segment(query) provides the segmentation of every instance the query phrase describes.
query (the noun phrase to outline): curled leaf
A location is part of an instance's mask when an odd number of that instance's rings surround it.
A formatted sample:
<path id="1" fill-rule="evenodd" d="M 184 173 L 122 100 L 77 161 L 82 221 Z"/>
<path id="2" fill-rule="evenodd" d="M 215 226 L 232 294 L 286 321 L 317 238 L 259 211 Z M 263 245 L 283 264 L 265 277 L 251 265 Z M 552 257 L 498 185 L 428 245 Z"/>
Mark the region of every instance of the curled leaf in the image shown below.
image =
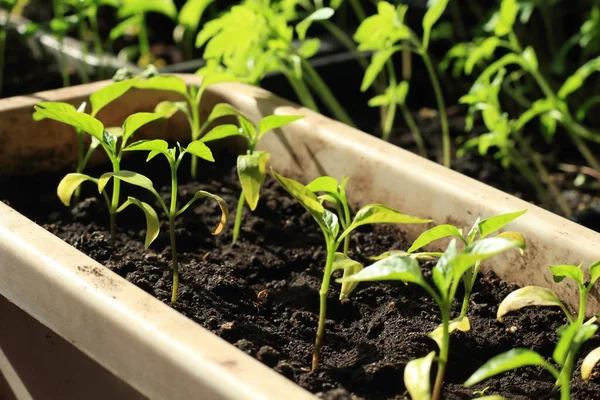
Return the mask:
<path id="1" fill-rule="evenodd" d="M 564 311 L 564 306 L 557 297 L 554 292 L 548 289 L 536 286 L 526 286 L 510 293 L 501 303 L 497 312 L 497 317 L 498 321 L 502 321 L 502 317 L 508 313 L 529 306 L 556 306 L 561 307 Z"/>
<path id="2" fill-rule="evenodd" d="M 227 222 L 229 214 L 229 211 L 227 203 L 221 197 L 205 191 L 200 190 L 195 193 L 192 199 L 187 202 L 185 206 L 180 209 L 176 214 L 176 217 L 180 215 L 186 210 L 197 200 L 201 198 L 209 198 L 217 201 L 221 211 L 221 217 L 219 223 L 215 229 L 211 234 L 213 235 L 217 235 L 222 232 Z"/>
<path id="3" fill-rule="evenodd" d="M 427 400 L 431 400 L 431 395 L 430 372 L 433 361 L 435 357 L 435 353 L 433 350 L 425 357 L 409 361 L 406 366 L 404 372 L 404 383 L 412 399 Z"/>
<path id="4" fill-rule="evenodd" d="M 87 175 L 79 173 L 69 173 L 61 180 L 57 188 L 57 194 L 62 203 L 66 206 L 69 206 L 74 192 L 82 183 L 86 181 L 90 181 L 96 183 L 98 182 L 98 180 Z"/>
<path id="5" fill-rule="evenodd" d="M 146 220 L 145 248 L 148 248 L 151 244 L 158 236 L 160 229 L 160 224 L 158 216 L 155 210 L 148 204 L 137 199 L 132 197 L 128 197 L 127 201 L 122 204 L 117 210 L 117 212 L 121 212 L 130 205 L 134 205 L 140 208 L 144 212 Z"/>
<path id="6" fill-rule="evenodd" d="M 344 271 L 343 275 L 344 277 L 352 275 L 357 273 L 365 267 L 359 262 L 354 260 L 342 253 L 336 252 L 334 262 L 332 268 L 332 273 L 337 270 L 341 269 Z M 354 281 L 352 282 L 346 282 L 342 283 L 339 300 L 343 300 L 344 298 L 348 297 L 351 292 L 357 287 L 359 282 Z"/>
<path id="7" fill-rule="evenodd" d="M 593 350 L 587 354 L 582 363 L 581 370 L 581 374 L 582 380 L 587 381 L 590 379 L 593 370 L 596 365 L 600 360 L 600 347 Z"/>
<path id="8" fill-rule="evenodd" d="M 464 332 L 468 332 L 471 328 L 469 319 L 465 316 L 466 317 L 459 317 L 449 321 L 449 326 L 448 330 L 450 334 L 456 330 Z M 440 349 L 442 348 L 443 336 L 443 326 L 441 323 L 437 328 L 428 334 L 429 337 L 435 341 Z"/>

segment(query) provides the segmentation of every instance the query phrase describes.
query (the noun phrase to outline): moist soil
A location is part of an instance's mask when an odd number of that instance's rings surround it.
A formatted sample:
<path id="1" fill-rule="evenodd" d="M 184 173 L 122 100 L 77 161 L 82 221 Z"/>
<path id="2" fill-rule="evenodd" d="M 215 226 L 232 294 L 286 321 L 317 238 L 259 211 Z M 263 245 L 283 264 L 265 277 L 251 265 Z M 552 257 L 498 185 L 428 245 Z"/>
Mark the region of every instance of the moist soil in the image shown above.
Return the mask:
<path id="1" fill-rule="evenodd" d="M 261 200 L 255 212 L 245 211 L 240 241 L 231 244 L 232 220 L 221 235 L 210 236 L 219 219 L 219 209 L 214 201 L 199 201 L 177 221 L 177 242 L 180 259 L 180 289 L 178 302 L 173 307 L 183 314 L 308 390 L 327 399 L 407 399 L 402 372 L 407 362 L 436 350 L 436 344 L 426 335 L 440 323 L 435 304 L 420 288 L 398 282 L 360 284 L 348 299 L 339 302 L 339 285 L 333 282 L 328 297 L 328 312 L 321 368 L 316 372 L 309 371 L 319 307 L 318 296 L 325 256 L 322 236 L 313 219 L 270 177 L 263 187 Z M 138 209 L 127 210 L 118 216 L 119 230 L 114 247 L 109 242 L 105 203 L 88 186 L 82 195 L 82 200 L 69 209 L 61 205 L 55 195 L 55 186 L 62 176 L 53 175 L 0 180 L 0 199 L 113 271 L 169 305 L 171 285 L 170 252 L 166 225 L 161 226 L 161 234 L 148 251 L 143 249 L 144 219 Z M 554 382 L 549 373 L 537 368 L 524 368 L 470 389 L 461 385 L 474 371 L 492 356 L 516 347 L 535 349 L 550 360 L 557 338 L 556 331 L 566 320 L 560 312 L 549 308 L 529 309 L 508 315 L 501 324 L 495 317 L 498 305 L 515 287 L 488 273 L 481 276 L 472 295 L 469 316 L 472 328 L 470 332 L 453 334 L 444 390 L 446 400 L 475 398 L 474 391 L 485 389 L 485 394 L 501 394 L 510 399 L 558 398 L 550 395 Z M 189 200 L 197 190 L 207 190 L 223 197 L 234 211 L 239 193 L 233 158 L 221 157 L 218 165 L 207 166 L 201 172 L 199 182 L 185 179 L 186 165 L 181 166 L 180 203 Z M 390 226 L 365 227 L 352 236 L 350 256 L 364 263 L 369 263 L 368 257 L 393 249 L 406 249 L 409 245 L 400 231 Z M 163 160 L 154 159 L 147 165 L 141 160 L 130 158 L 125 161 L 125 168 L 142 171 L 153 179 L 167 200 L 170 192 Z M 572 399 L 596 399 L 600 389 L 600 379 L 597 372 L 589 383 L 582 383 L 576 372 L 573 382 Z M 594 338 L 581 350 L 583 355 L 600 344 L 600 340 Z M 424 274 L 430 278 L 430 265 L 423 265 Z M 95 177 L 104 171 L 99 169 L 90 173 Z"/>

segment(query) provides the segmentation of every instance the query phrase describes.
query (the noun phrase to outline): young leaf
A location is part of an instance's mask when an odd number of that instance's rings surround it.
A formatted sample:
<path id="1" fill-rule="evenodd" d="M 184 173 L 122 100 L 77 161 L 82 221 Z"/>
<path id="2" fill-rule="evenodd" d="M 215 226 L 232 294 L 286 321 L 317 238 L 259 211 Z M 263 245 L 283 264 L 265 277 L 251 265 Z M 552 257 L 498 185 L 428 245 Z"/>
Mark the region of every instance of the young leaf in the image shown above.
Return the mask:
<path id="1" fill-rule="evenodd" d="M 361 86 L 360 90 L 363 92 L 367 90 L 373 83 L 384 67 L 386 63 L 395 52 L 399 51 L 402 47 L 396 46 L 383 50 L 377 51 L 372 55 L 370 63 L 365 72 Z"/>
<path id="2" fill-rule="evenodd" d="M 69 206 L 72 196 L 75 191 L 83 182 L 88 181 L 92 182 L 97 183 L 97 179 L 91 177 L 87 175 L 79 173 L 69 173 L 61 180 L 57 188 L 57 194 L 62 203 L 66 206 Z"/>
<path id="3" fill-rule="evenodd" d="M 139 81 L 139 77 L 118 82 L 115 82 L 100 89 L 90 95 L 91 111 L 91 116 L 96 116 L 100 110 L 113 101 L 120 97 L 125 93 Z"/>
<path id="4" fill-rule="evenodd" d="M 450 321 L 449 322 L 449 334 L 456 330 L 464 332 L 468 332 L 471 328 L 469 319 L 465 316 L 466 317 L 458 317 Z M 429 337 L 435 341 L 440 349 L 442 348 L 443 344 L 443 332 L 444 328 L 442 323 L 436 329 L 428 334 Z"/>
<path id="5" fill-rule="evenodd" d="M 524 307 L 533 306 L 557 306 L 564 310 L 564 306 L 552 291 L 545 288 L 534 286 L 526 286 L 510 293 L 501 303 L 497 312 L 497 317 L 498 321 L 502 321 L 503 316 L 512 311 L 518 310 Z"/>
<path id="6" fill-rule="evenodd" d="M 118 17 L 125 17 L 136 14 L 152 12 L 163 14 L 174 20 L 177 15 L 177 9 L 172 0 L 127 0 L 123 2 L 118 10 Z"/>
<path id="7" fill-rule="evenodd" d="M 157 214 L 155 210 L 148 204 L 137 199 L 132 197 L 128 197 L 128 198 L 117 210 L 119 213 L 130 205 L 134 205 L 140 208 L 144 212 L 146 219 L 146 223 L 145 248 L 148 248 L 152 242 L 156 239 L 159 233 L 160 227 L 159 219 Z"/>
<path id="8" fill-rule="evenodd" d="M 431 400 L 431 395 L 430 372 L 433 361 L 435 357 L 435 353 L 433 350 L 425 357 L 409 361 L 406 366 L 404 372 L 404 383 L 412 399 L 427 400 Z"/>
<path id="9" fill-rule="evenodd" d="M 195 33 L 198 29 L 199 24 L 203 14 L 206 9 L 214 0 L 188 0 L 183 6 L 180 11 L 178 18 L 178 23 L 186 28 L 185 29 L 191 33 Z"/>
<path id="10" fill-rule="evenodd" d="M 164 117 L 164 115 L 159 113 L 138 112 L 131 115 L 125 120 L 123 125 L 122 140 L 125 142 L 140 128 L 145 125 L 156 120 Z"/>
<path id="11" fill-rule="evenodd" d="M 217 201 L 221 211 L 221 217 L 219 223 L 215 229 L 211 234 L 214 235 L 221 233 L 228 220 L 229 212 L 228 205 L 222 198 L 218 196 L 205 191 L 200 190 L 196 192 L 193 198 L 183 207 L 177 212 L 176 216 L 180 215 L 194 203 L 197 199 L 204 198 L 209 198 Z"/>
<path id="12" fill-rule="evenodd" d="M 225 125 L 220 125 L 214 128 L 202 137 L 201 139 L 203 142 L 207 142 L 222 139 L 227 137 L 236 136 L 240 136 L 247 137 L 241 132 L 240 128 L 235 125 L 231 124 L 223 124 Z"/>
<path id="13" fill-rule="evenodd" d="M 45 109 L 39 106 L 35 106 L 35 110 L 39 116 L 67 124 L 74 127 L 95 137 L 102 142 L 104 142 L 103 132 L 104 134 L 104 125 L 97 119 L 87 114 L 74 111 L 58 111 L 54 109 Z"/>
<path id="14" fill-rule="evenodd" d="M 589 266 L 589 268 L 590 280 L 589 285 L 593 285 L 600 277 L 600 261 L 597 261 Z"/>
<path id="15" fill-rule="evenodd" d="M 402 224 L 428 223 L 433 221 L 432 220 L 419 218 L 400 213 L 400 212 L 384 205 L 380 204 L 371 204 L 361 208 L 356 214 L 352 223 L 348 230 L 352 230 L 360 226 L 367 224 L 385 223 Z"/>
<path id="16" fill-rule="evenodd" d="M 182 95 L 187 98 L 188 95 L 187 90 L 187 86 L 184 80 L 180 78 L 175 76 L 165 75 L 158 75 L 147 79 L 138 81 L 135 85 L 136 88 L 142 89 L 146 89 L 168 91 L 173 91 Z"/>
<path id="17" fill-rule="evenodd" d="M 320 217 L 324 212 L 324 208 L 316 195 L 305 186 L 294 180 L 281 176 L 271 169 L 273 175 L 278 181 L 284 189 L 300 202 L 300 203 L 314 218 L 316 215 Z"/>
<path id="18" fill-rule="evenodd" d="M 155 106 L 154 112 L 162 114 L 164 118 L 170 118 L 179 111 L 183 111 L 186 115 L 189 114 L 188 103 L 184 101 L 178 102 L 162 101 Z"/>
<path id="19" fill-rule="evenodd" d="M 305 117 L 301 115 L 272 115 L 264 118 L 259 122 L 258 127 L 258 140 L 266 133 L 272 130 L 277 129 L 296 121 Z"/>
<path id="20" fill-rule="evenodd" d="M 583 272 L 581 269 L 581 263 L 580 266 L 566 265 L 555 265 L 549 267 L 553 275 L 555 283 L 559 283 L 565 278 L 570 278 L 574 280 L 582 287 L 584 283 L 584 277 Z"/>
<path id="21" fill-rule="evenodd" d="M 428 0 L 428 6 L 429 8 L 425 14 L 422 22 L 423 30 L 423 46 L 426 50 L 429 46 L 429 38 L 433 27 L 443 14 L 448 4 L 449 0 Z"/>
<path id="22" fill-rule="evenodd" d="M 488 238 L 480 240 L 468 246 L 460 253 L 456 256 L 452 262 L 452 266 L 456 277 L 462 276 L 467 269 L 468 269 L 478 261 L 482 261 L 510 249 L 523 249 L 525 246 L 525 240 L 520 234 L 511 232 L 514 235 L 518 235 L 518 238 L 503 238 L 498 236 L 493 238 Z"/>
<path id="23" fill-rule="evenodd" d="M 364 267 L 360 262 L 353 260 L 344 254 L 342 253 L 336 252 L 334 262 L 332 268 L 332 273 L 337 270 L 341 269 L 344 271 L 343 276 L 344 277 L 350 276 L 355 274 L 362 270 Z M 339 299 L 340 301 L 349 296 L 352 291 L 357 287 L 359 282 L 344 282 L 342 284 Z"/>
<path id="24" fill-rule="evenodd" d="M 501 3 L 499 13 L 497 16 L 497 20 L 494 27 L 494 34 L 499 37 L 509 34 L 512 30 L 519 10 L 519 4 L 517 0 L 502 0 Z"/>
<path id="25" fill-rule="evenodd" d="M 261 186 L 262 186 L 266 178 L 266 171 L 270 156 L 269 153 L 262 151 L 255 151 L 254 153 L 245 155 L 238 156 L 237 161 L 237 171 L 245 198 L 249 207 L 253 212 L 256 208 L 259 200 Z"/>
<path id="26" fill-rule="evenodd" d="M 134 15 L 122 21 L 111 29 L 109 33 L 109 39 L 113 41 L 125 35 L 128 30 L 132 27 L 137 26 L 142 23 L 143 17 L 142 15 Z"/>
<path id="27" fill-rule="evenodd" d="M 411 253 L 418 249 L 423 247 L 436 240 L 450 236 L 456 237 L 466 244 L 466 241 L 463 236 L 461 231 L 457 227 L 448 224 L 444 224 L 435 227 L 424 232 L 416 239 L 412 245 L 407 251 Z"/>
<path id="28" fill-rule="evenodd" d="M 298 35 L 299 40 L 304 41 L 306 36 L 306 33 L 308 29 L 314 21 L 326 20 L 332 17 L 334 13 L 334 9 L 328 7 L 324 7 L 315 11 L 308 16 L 303 20 L 296 25 L 296 31 Z"/>
<path id="29" fill-rule="evenodd" d="M 554 368 L 547 363 L 541 355 L 534 351 L 523 348 L 516 348 L 496 356 L 489 360 L 472 375 L 464 384 L 468 388 L 498 374 L 516 369 L 521 367 L 530 366 L 541 366 L 550 370 L 558 378 L 558 374 Z"/>
<path id="30" fill-rule="evenodd" d="M 72 105 L 68 103 L 60 102 L 53 102 L 50 101 L 46 102 L 41 102 L 36 105 L 45 110 L 60 112 L 77 112 L 77 109 Z M 32 117 L 35 121 L 39 121 L 47 118 L 36 109 L 33 114 Z"/>
<path id="31" fill-rule="evenodd" d="M 204 144 L 202 140 L 195 140 L 188 145 L 185 151 L 193 155 L 208 161 L 214 162 L 215 160 L 210 149 Z"/>
<path id="32" fill-rule="evenodd" d="M 494 232 L 505 227 L 509 223 L 520 216 L 526 213 L 528 211 L 526 210 L 516 212 L 503 214 L 485 219 L 478 223 L 480 234 L 480 238 L 482 239 Z"/>
<path id="33" fill-rule="evenodd" d="M 426 286 L 427 284 L 423 277 L 417 261 L 410 257 L 406 256 L 392 256 L 378 261 L 355 274 L 350 276 L 337 279 L 337 283 L 353 282 L 376 281 L 396 280 L 401 281 L 414 283 L 421 286 Z"/>
<path id="34" fill-rule="evenodd" d="M 338 193 L 338 182 L 335 178 L 328 176 L 321 176 L 310 182 L 307 186 L 308 189 L 314 192 L 324 192 L 337 195 Z"/>
<path id="35" fill-rule="evenodd" d="M 447 293 L 450 284 L 452 280 L 453 270 L 451 264 L 454 259 L 458 253 L 456 247 L 456 241 L 454 238 L 450 243 L 446 251 L 442 254 L 432 272 L 433 280 L 440 293 Z"/>
<path id="36" fill-rule="evenodd" d="M 564 329 L 560 331 L 560 338 L 553 353 L 554 360 L 560 365 L 564 365 L 569 355 L 576 353 L 581 345 L 591 338 L 598 328 L 598 325 L 585 325 L 581 326 L 577 324 L 570 324 Z"/>
<path id="37" fill-rule="evenodd" d="M 600 347 L 598 347 L 587 354 L 582 363 L 581 368 L 581 374 L 582 380 L 587 381 L 590 379 L 593 370 L 596 365 L 600 360 Z"/>
<path id="38" fill-rule="evenodd" d="M 159 139 L 152 140 L 141 140 L 133 143 L 127 146 L 124 150 L 127 151 L 148 151 L 163 154 L 169 158 L 170 156 L 168 149 L 168 144 L 165 140 Z"/>
<path id="39" fill-rule="evenodd" d="M 159 194 L 156 191 L 151 180 L 143 175 L 131 171 L 125 170 L 117 172 L 109 172 L 102 175 L 98 180 L 98 187 L 99 193 L 101 193 L 111 178 L 119 179 L 133 185 L 141 187 L 149 191 L 153 194 L 158 198 L 160 198 Z"/>

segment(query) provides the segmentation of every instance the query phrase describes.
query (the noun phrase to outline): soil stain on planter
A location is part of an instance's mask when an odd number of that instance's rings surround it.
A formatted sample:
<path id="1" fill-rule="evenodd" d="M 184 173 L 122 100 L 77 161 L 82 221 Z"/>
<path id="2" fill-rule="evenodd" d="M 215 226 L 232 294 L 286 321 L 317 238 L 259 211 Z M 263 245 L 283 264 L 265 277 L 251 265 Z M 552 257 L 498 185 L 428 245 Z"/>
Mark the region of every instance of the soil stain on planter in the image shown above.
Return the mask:
<path id="1" fill-rule="evenodd" d="M 211 201 L 199 202 L 178 220 L 176 232 L 180 256 L 180 292 L 175 309 L 298 384 L 326 399 L 408 399 L 403 382 L 403 371 L 407 362 L 437 349 L 427 335 L 440 321 L 435 304 L 419 287 L 399 283 L 361 284 L 348 300 L 338 301 L 339 285 L 333 283 L 328 296 L 328 315 L 321 370 L 309 372 L 318 315 L 318 295 L 325 258 L 323 238 L 312 218 L 271 179 L 267 179 L 257 211 L 250 213 L 246 208 L 240 241 L 231 245 L 232 220 L 222 235 L 210 236 L 220 214 L 217 204 Z M 159 237 L 149 250 L 143 249 L 144 221 L 139 210 L 128 210 L 118 216 L 119 232 L 115 248 L 108 243 L 107 212 L 101 198 L 93 197 L 93 191 L 70 210 L 60 205 L 54 192 L 60 176 L 54 175 L 23 180 L 4 180 L 3 200 L 61 238 L 152 295 L 169 304 L 171 286 L 170 253 L 167 225 L 163 225 Z M 485 394 L 501 394 L 510 399 L 554 398 L 549 395 L 554 383 L 550 374 L 538 368 L 527 368 L 492 379 L 473 389 L 466 389 L 461 384 L 490 357 L 516 347 L 534 348 L 550 360 L 557 338 L 556 329 L 566 321 L 558 310 L 529 308 L 506 317 L 502 324 L 495 319 L 498 304 L 514 287 L 488 273 L 479 279 L 471 300 L 471 331 L 452 335 L 449 364 L 444 392 L 446 399 L 471 399 L 474 391 L 486 388 Z M 368 265 L 368 257 L 392 249 L 406 249 L 410 244 L 391 226 L 376 227 L 364 227 L 352 237 L 351 256 Z M 239 192 L 235 168 L 218 169 L 212 165 L 201 171 L 201 182 L 189 182 L 179 186 L 182 205 L 198 190 L 206 190 L 222 196 L 234 211 Z M 573 399 L 596 399 L 600 390 L 600 380 L 596 375 L 590 383 L 582 383 L 576 372 L 572 392 Z M 165 165 L 150 163 L 151 169 L 135 160 L 127 160 L 129 169 L 147 171 L 166 198 L 171 191 L 164 176 L 151 174 Z M 581 349 L 580 356 L 600 344 L 600 340 L 594 339 Z M 430 265 L 423 265 L 424 275 L 430 279 Z M 82 265 L 82 272 L 103 274 L 99 271 L 88 271 Z M 234 165 L 230 158 L 225 165 Z"/>

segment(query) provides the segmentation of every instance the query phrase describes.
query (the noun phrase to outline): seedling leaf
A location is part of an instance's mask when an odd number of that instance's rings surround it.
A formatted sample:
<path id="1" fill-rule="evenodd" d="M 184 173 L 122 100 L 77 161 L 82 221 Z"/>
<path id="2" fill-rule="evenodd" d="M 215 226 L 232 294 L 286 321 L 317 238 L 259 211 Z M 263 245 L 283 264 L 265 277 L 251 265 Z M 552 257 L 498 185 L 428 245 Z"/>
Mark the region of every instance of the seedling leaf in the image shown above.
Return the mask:
<path id="1" fill-rule="evenodd" d="M 269 153 L 262 151 L 256 151 L 252 154 L 242 155 L 238 156 L 237 163 L 237 170 L 244 195 L 249 207 L 253 211 L 256 209 L 260 195 L 260 190 L 266 178 L 267 165 L 269 161 L 270 157 Z"/>
<path id="2" fill-rule="evenodd" d="M 156 139 L 152 140 L 141 140 L 133 143 L 128 146 L 123 150 L 128 151 L 146 151 L 158 153 L 163 154 L 168 157 L 170 156 L 168 149 L 168 143 L 161 139 Z M 149 159 L 153 157 L 149 157 Z"/>
<path id="3" fill-rule="evenodd" d="M 443 14 L 448 4 L 449 0 L 429 0 L 428 4 L 429 8 L 425 14 L 423 18 L 422 24 L 423 28 L 423 48 L 427 49 L 429 44 L 429 38 L 433 27 Z"/>
<path id="4" fill-rule="evenodd" d="M 277 129 L 296 121 L 305 117 L 301 115 L 272 115 L 264 118 L 259 122 L 258 127 L 258 140 L 266 133 L 272 130 Z"/>
<path id="5" fill-rule="evenodd" d="M 482 239 L 494 232 L 502 228 L 515 219 L 527 212 L 527 210 L 524 210 L 512 213 L 508 213 L 488 218 L 483 220 L 478 224 L 480 233 L 480 238 Z"/>
<path id="6" fill-rule="evenodd" d="M 178 21 L 179 24 L 184 26 L 189 32 L 194 33 L 198 30 L 199 23 L 205 10 L 214 0 L 188 0 L 183 6 L 179 12 Z"/>
<path id="7" fill-rule="evenodd" d="M 179 102 L 163 101 L 156 105 L 154 112 L 162 114 L 164 118 L 170 118 L 179 111 L 183 111 L 186 115 L 189 114 L 188 106 L 188 102 Z"/>
<path id="8" fill-rule="evenodd" d="M 119 179 L 133 185 L 141 187 L 149 191 L 157 197 L 160 198 L 159 194 L 158 194 L 154 188 L 152 181 L 148 178 L 141 174 L 126 170 L 123 170 L 118 172 L 108 172 L 102 175 L 98 180 L 98 187 L 99 193 L 101 193 L 111 178 Z"/>
<path id="9" fill-rule="evenodd" d="M 342 253 L 336 252 L 335 257 L 332 268 L 332 273 L 337 270 L 341 269 L 344 271 L 343 276 L 344 277 L 350 276 L 355 274 L 362 270 L 364 267 L 360 262 L 353 260 L 344 254 Z M 359 282 L 351 281 L 353 282 L 346 282 L 342 283 L 339 300 L 342 300 L 350 295 L 351 292 L 357 287 Z"/>
<path id="10" fill-rule="evenodd" d="M 209 147 L 201 140 L 195 140 L 188 145 L 185 151 L 198 157 L 211 162 L 214 162 L 215 160 Z"/>
<path id="11" fill-rule="evenodd" d="M 451 333 L 456 330 L 464 332 L 468 332 L 471 328 L 469 319 L 465 316 L 466 317 L 459 317 L 449 321 L 449 325 L 448 329 L 449 333 Z M 429 337 L 435 341 L 440 349 L 442 348 L 443 344 L 443 324 L 440 324 L 436 329 L 428 334 Z"/>
<path id="12" fill-rule="evenodd" d="M 102 142 L 104 142 L 103 134 L 104 132 L 104 125 L 97 119 L 87 114 L 74 111 L 59 111 L 55 109 L 45 109 L 39 105 L 34 107 L 39 116 L 67 124 L 74 127 L 95 137 Z"/>
<path id="13" fill-rule="evenodd" d="M 46 110 L 61 112 L 77 112 L 77 109 L 72 105 L 68 103 L 60 102 L 41 102 L 36 105 Z M 31 117 L 36 121 L 44 120 L 46 117 L 36 109 Z"/>
<path id="14" fill-rule="evenodd" d="M 600 347 L 593 350 L 587 354 L 582 363 L 581 370 L 581 374 L 582 380 L 587 381 L 590 379 L 593 370 L 596 365 L 600 360 Z"/>
<path id="15" fill-rule="evenodd" d="M 341 278 L 336 281 L 340 283 L 351 282 L 374 281 L 378 281 L 395 280 L 414 283 L 421 286 L 427 285 L 420 270 L 418 262 L 412 258 L 407 256 L 392 256 L 378 261 L 355 274 L 350 276 Z"/>
<path id="16" fill-rule="evenodd" d="M 456 240 L 454 238 L 450 243 L 447 249 L 439 259 L 437 263 L 432 272 L 433 281 L 441 293 L 447 293 L 450 284 L 453 276 L 452 262 L 455 258 L 457 254 L 456 244 Z"/>
<path id="17" fill-rule="evenodd" d="M 127 142 L 130 137 L 140 128 L 145 125 L 156 120 L 164 117 L 164 115 L 159 113 L 140 112 L 131 115 L 124 121 L 123 127 L 122 138 L 124 142 Z"/>
<path id="18" fill-rule="evenodd" d="M 330 18 L 334 15 L 334 9 L 328 7 L 324 7 L 315 11 L 308 16 L 303 20 L 296 25 L 296 30 L 298 37 L 302 42 L 306 37 L 306 33 L 308 29 L 314 21 L 326 20 Z"/>
<path id="19" fill-rule="evenodd" d="M 433 361 L 435 357 L 435 353 L 433 350 L 425 357 L 409 361 L 406 366 L 404 372 L 404 382 L 406 387 L 412 399 L 431 400 L 431 395 L 430 372 Z"/>
<path id="20" fill-rule="evenodd" d="M 180 78 L 175 76 L 165 75 L 158 75 L 145 80 L 141 80 L 136 83 L 134 87 L 141 89 L 147 89 L 167 91 L 173 91 L 182 95 L 186 97 L 188 96 L 187 90 L 187 86 L 184 80 Z"/>
<path id="21" fill-rule="evenodd" d="M 421 248 L 436 240 L 450 236 L 455 237 L 466 243 L 461 231 L 455 226 L 447 224 L 443 224 L 435 227 L 424 232 L 416 239 L 412 245 L 408 250 L 409 254 Z"/>
<path id="22" fill-rule="evenodd" d="M 196 192 L 193 198 L 183 207 L 178 211 L 176 215 L 179 216 L 186 210 L 198 199 L 206 197 L 217 201 L 221 211 L 221 217 L 219 223 L 215 229 L 211 234 L 213 235 L 217 235 L 222 232 L 223 229 L 227 222 L 229 214 L 228 204 L 220 197 L 205 191 L 200 190 Z"/>
<path id="23" fill-rule="evenodd" d="M 373 83 L 384 67 L 386 63 L 390 58 L 396 51 L 400 50 L 400 46 L 395 46 L 390 48 L 380 51 L 375 52 L 372 57 L 370 63 L 365 72 L 361 86 L 360 90 L 363 92 L 367 90 Z"/>
<path id="24" fill-rule="evenodd" d="M 533 306 L 557 306 L 564 309 L 564 306 L 552 291 L 548 289 L 536 286 L 526 286 L 510 293 L 501 303 L 497 312 L 497 317 L 498 321 L 502 321 L 503 316 L 512 311 L 518 310 L 524 307 Z"/>
<path id="25" fill-rule="evenodd" d="M 352 223 L 347 230 L 352 230 L 360 226 L 367 224 L 386 223 L 401 224 L 405 224 L 428 223 L 433 221 L 407 215 L 381 204 L 371 204 L 361 208 L 356 214 Z"/>
<path id="26" fill-rule="evenodd" d="M 153 207 L 148 204 L 137 199 L 132 197 L 128 197 L 128 198 L 117 210 L 119 213 L 130 205 L 134 205 L 140 208 L 144 212 L 146 219 L 146 223 L 145 248 L 148 248 L 151 244 L 158 236 L 160 229 L 160 225 L 158 216 L 156 212 Z"/>
<path id="27" fill-rule="evenodd" d="M 600 261 L 598 261 L 590 265 L 589 269 L 590 279 L 590 283 L 588 284 L 593 285 L 600 277 Z"/>
<path id="28" fill-rule="evenodd" d="M 79 173 L 69 173 L 61 180 L 57 188 L 57 194 L 62 203 L 66 206 L 69 206 L 74 192 L 83 182 L 88 181 L 92 182 L 97 183 L 97 179 L 91 177 L 87 175 Z"/>
<path id="29" fill-rule="evenodd" d="M 567 357 L 571 354 L 575 354 L 581 345 L 582 344 L 591 338 L 598 328 L 598 325 L 585 325 L 581 326 L 577 324 L 570 324 L 564 329 L 560 331 L 560 338 L 553 353 L 554 360 L 561 366 L 566 362 Z"/>
<path id="30" fill-rule="evenodd" d="M 566 265 L 555 265 L 549 267 L 553 275 L 555 283 L 559 283 L 565 278 L 570 278 L 576 281 L 579 286 L 583 286 L 584 282 L 584 277 L 583 272 L 581 269 L 581 263 L 580 266 Z"/>
<path id="31" fill-rule="evenodd" d="M 100 110 L 113 101 L 120 97 L 125 93 L 139 81 L 139 78 L 134 78 L 110 84 L 96 91 L 90 95 L 91 111 L 91 116 L 96 116 Z"/>
<path id="32" fill-rule="evenodd" d="M 335 178 L 328 176 L 321 176 L 310 182 L 307 186 L 308 189 L 314 192 L 325 192 L 331 194 L 338 195 L 338 182 Z"/>
<path id="33" fill-rule="evenodd" d="M 522 250 L 525 246 L 525 240 L 521 234 L 510 232 L 514 236 L 510 238 L 498 237 L 482 239 L 466 247 L 461 253 L 456 256 L 452 262 L 454 273 L 457 278 L 463 275 L 463 273 L 478 261 L 482 261 L 501 253 L 507 250 L 517 248 Z"/>
<path id="34" fill-rule="evenodd" d="M 272 173 L 285 190 L 289 192 L 293 197 L 297 199 L 300 203 L 313 217 L 321 219 L 321 216 L 325 210 L 315 194 L 305 186 L 294 180 L 281 176 L 271 169 Z"/>
<path id="35" fill-rule="evenodd" d="M 201 139 L 203 142 L 207 142 L 222 139 L 228 137 L 234 136 L 238 136 L 247 137 L 241 132 L 240 128 L 235 125 L 231 124 L 223 124 L 225 125 L 220 125 L 214 128 L 202 137 Z"/>

